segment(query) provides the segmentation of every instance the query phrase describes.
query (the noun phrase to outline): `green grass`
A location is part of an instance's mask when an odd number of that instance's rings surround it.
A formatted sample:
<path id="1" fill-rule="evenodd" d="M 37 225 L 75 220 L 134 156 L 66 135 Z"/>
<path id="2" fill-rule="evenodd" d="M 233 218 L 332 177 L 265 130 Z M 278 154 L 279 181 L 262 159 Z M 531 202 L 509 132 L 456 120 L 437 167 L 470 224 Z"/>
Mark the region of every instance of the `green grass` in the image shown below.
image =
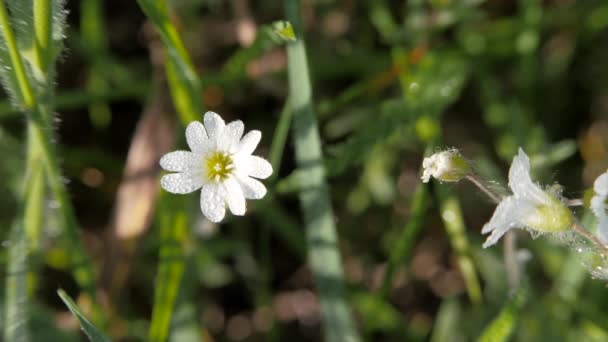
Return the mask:
<path id="1" fill-rule="evenodd" d="M 180 341 L 473 341 L 604 341 L 608 335 L 607 291 L 601 270 L 605 260 L 581 237 L 544 235 L 532 240 L 527 232 L 514 229 L 504 242 L 483 250 L 481 229 L 497 205 L 468 182 L 420 182 L 422 158 L 447 148 L 458 148 L 482 183 L 500 195 L 506 195 L 509 164 L 520 145 L 531 156 L 533 179 L 571 200 L 589 197 L 594 179 L 608 167 L 608 148 L 605 99 L 608 86 L 608 5 L 602 2 L 550 2 L 519 0 L 507 5 L 476 1 L 294 1 L 141 0 L 116 5 L 100 0 L 0 0 L 0 79 L 6 95 L 0 99 L 0 226 L 0 275 L 0 328 L 3 341 L 77 340 Z M 179 197 L 162 191 L 144 200 L 155 207 L 144 220 L 134 214 L 131 223 L 143 228 L 141 237 L 123 242 L 129 246 L 128 275 L 110 283 L 103 272 L 114 248 L 109 245 L 117 187 L 159 173 L 159 166 L 139 149 L 165 153 L 157 149 L 185 150 L 184 127 L 193 120 L 201 120 L 207 108 L 264 134 L 255 154 L 269 159 L 275 173 L 263 182 L 268 191 L 264 199 L 248 202 L 245 217 L 229 216 L 219 225 L 205 220 L 200 211 L 198 193 Z M 133 134 L 152 122 L 141 119 L 154 110 L 175 132 L 145 138 Z M 594 235 L 598 220 L 585 206 L 572 208 L 580 225 Z M 127 150 L 130 162 L 145 160 L 151 166 L 134 176 L 124 170 Z"/>
<path id="2" fill-rule="evenodd" d="M 288 72 L 290 95 L 290 106 L 293 117 L 295 155 L 298 166 L 301 171 L 299 199 L 303 213 L 306 232 L 309 265 L 315 280 L 315 285 L 319 293 L 324 330 L 327 341 L 359 341 L 359 336 L 345 292 L 344 278 L 336 228 L 334 222 L 329 192 L 326 181 L 320 138 L 312 101 L 312 89 L 309 78 L 308 65 L 299 9 L 300 3 L 295 0 L 285 0 L 287 18 L 292 24 L 296 33 L 296 41 L 287 44 L 288 62 Z"/>

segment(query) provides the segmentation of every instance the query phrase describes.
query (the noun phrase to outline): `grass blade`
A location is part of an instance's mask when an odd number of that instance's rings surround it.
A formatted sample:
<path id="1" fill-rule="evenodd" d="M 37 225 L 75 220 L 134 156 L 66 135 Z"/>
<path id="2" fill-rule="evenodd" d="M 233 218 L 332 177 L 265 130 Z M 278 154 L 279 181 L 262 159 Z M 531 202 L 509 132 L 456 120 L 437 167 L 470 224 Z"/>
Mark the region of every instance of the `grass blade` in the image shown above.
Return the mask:
<path id="1" fill-rule="evenodd" d="M 166 341 L 169 334 L 177 293 L 182 279 L 185 259 L 183 245 L 187 238 L 186 215 L 183 210 L 184 206 L 174 207 L 170 203 L 175 199 L 165 199 L 169 207 L 165 214 L 161 218 L 161 240 L 160 259 L 155 291 L 155 298 L 149 333 L 149 341 Z M 169 9 L 165 1 L 151 0 L 137 0 L 140 7 L 159 33 L 165 48 L 167 57 L 165 66 L 167 77 L 173 100 L 183 126 L 194 120 L 200 120 L 204 108 L 201 97 L 202 92 L 200 81 L 193 66 L 189 55 L 175 27 L 172 23 L 169 16 Z"/>
<path id="2" fill-rule="evenodd" d="M 4 341 L 24 342 L 29 341 L 29 301 L 27 293 L 28 253 L 27 238 L 22 221 L 16 221 L 11 230 L 11 242 L 9 250 L 6 279 L 5 281 L 6 291 L 4 323 Z"/>
<path id="3" fill-rule="evenodd" d="M 151 0 L 137 0 L 138 4 L 159 33 L 165 47 L 167 54 L 166 66 L 167 78 L 169 82 L 173 99 L 181 120 L 185 124 L 198 119 L 203 114 L 203 106 L 201 98 L 202 91 L 200 81 L 196 73 L 188 53 L 175 27 L 172 23 L 169 16 L 169 10 L 165 1 Z"/>
<path id="4" fill-rule="evenodd" d="M 312 103 L 312 94 L 305 48 L 301 27 L 300 2 L 296 0 L 285 0 L 287 19 L 293 24 L 298 40 L 287 45 L 290 104 L 293 117 L 294 129 L 295 156 L 298 166 L 306 176 L 299 179 L 307 184 L 300 184 L 302 190 L 299 195 L 307 232 L 308 258 L 320 297 L 321 312 L 326 340 L 331 342 L 338 341 L 358 341 L 359 337 L 348 302 L 345 297 L 343 272 L 332 208 L 322 160 L 321 142 Z"/>
<path id="5" fill-rule="evenodd" d="M 519 316 L 520 311 L 526 302 L 527 292 L 525 285 L 522 284 L 519 289 L 511 299 L 506 303 L 497 317 L 488 325 L 479 338 L 477 342 L 497 342 L 508 341 L 514 330 Z"/>
<path id="6" fill-rule="evenodd" d="M 168 336 L 177 293 L 182 279 L 185 259 L 184 244 L 188 231 L 186 215 L 183 211 L 179 210 L 177 204 L 174 208 L 171 203 L 177 203 L 181 204 L 182 201 L 164 198 L 164 202 L 170 207 L 162 208 L 160 220 L 160 241 L 161 245 L 159 253 L 160 257 L 156 283 L 154 304 L 149 333 L 149 341 L 166 341 Z"/>
<path id="7" fill-rule="evenodd" d="M 466 233 L 466 229 L 462 215 L 459 199 L 454 195 L 445 187 L 439 187 L 436 192 L 439 205 L 440 214 L 453 249 L 455 250 L 459 267 L 464 279 L 468 295 L 471 301 L 475 304 L 480 304 L 482 301 L 482 295 L 481 288 L 474 264 L 472 258 L 472 251 Z"/>
<path id="8" fill-rule="evenodd" d="M 83 331 L 87 336 L 91 342 L 110 342 L 111 340 L 106 336 L 89 321 L 82 313 L 74 301 L 67 295 L 63 289 L 59 289 L 57 292 L 59 296 L 74 316 L 79 320 L 80 326 Z"/>

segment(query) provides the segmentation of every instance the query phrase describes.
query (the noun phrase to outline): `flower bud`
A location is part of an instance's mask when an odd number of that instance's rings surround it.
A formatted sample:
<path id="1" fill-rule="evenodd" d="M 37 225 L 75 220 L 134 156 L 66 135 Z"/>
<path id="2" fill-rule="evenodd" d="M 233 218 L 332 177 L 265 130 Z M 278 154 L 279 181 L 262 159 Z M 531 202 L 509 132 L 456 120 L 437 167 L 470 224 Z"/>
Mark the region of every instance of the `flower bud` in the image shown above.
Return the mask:
<path id="1" fill-rule="evenodd" d="M 457 182 L 466 176 L 470 171 L 470 166 L 467 160 L 455 149 L 448 150 L 433 154 L 432 156 L 428 157 L 423 160 L 423 174 L 421 178 L 425 183 L 429 181 L 431 177 L 433 177 L 441 181 L 450 182 Z"/>

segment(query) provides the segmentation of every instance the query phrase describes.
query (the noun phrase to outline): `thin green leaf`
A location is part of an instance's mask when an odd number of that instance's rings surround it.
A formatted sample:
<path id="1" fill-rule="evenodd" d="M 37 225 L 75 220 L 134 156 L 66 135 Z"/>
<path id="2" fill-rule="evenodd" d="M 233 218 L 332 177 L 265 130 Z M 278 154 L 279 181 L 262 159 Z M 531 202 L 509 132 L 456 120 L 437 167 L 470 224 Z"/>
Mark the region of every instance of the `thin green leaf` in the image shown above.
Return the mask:
<path id="1" fill-rule="evenodd" d="M 482 300 L 481 286 L 478 277 L 476 268 L 472 258 L 472 252 L 470 244 L 466 235 L 466 229 L 459 200 L 455 195 L 451 194 L 450 190 L 445 187 L 440 187 L 436 189 L 436 193 L 439 204 L 440 215 L 443 222 L 452 247 L 456 253 L 458 265 L 463 276 L 468 294 L 471 301 L 476 304 L 480 304 Z"/>
<path id="2" fill-rule="evenodd" d="M 181 200 L 163 196 L 163 202 L 164 207 L 161 207 L 160 226 L 160 241 L 161 245 L 159 253 L 160 257 L 158 270 L 156 280 L 154 303 L 149 333 L 149 341 L 153 341 L 157 342 L 166 341 L 168 336 L 177 294 L 183 274 L 185 258 L 184 245 L 188 231 L 186 214 L 183 210 L 183 204 Z"/>
<path id="3" fill-rule="evenodd" d="M 488 325 L 479 338 L 477 342 L 497 342 L 508 341 L 514 330 L 517 322 L 519 318 L 519 314 L 521 309 L 527 301 L 527 290 L 524 284 L 522 285 L 511 299 L 506 303 L 497 317 Z"/>
<path id="4" fill-rule="evenodd" d="M 299 168 L 304 170 L 309 187 L 303 187 L 299 195 L 306 228 L 309 264 L 313 273 L 320 299 L 323 327 L 327 341 L 359 341 L 359 335 L 351 313 L 351 309 L 345 295 L 343 270 L 338 247 L 338 241 L 322 159 L 321 142 L 312 102 L 312 93 L 305 48 L 301 27 L 300 2 L 295 0 L 285 0 L 287 19 L 293 24 L 296 34 L 297 40 L 287 45 L 290 106 L 293 113 L 295 156 Z"/>
<path id="5" fill-rule="evenodd" d="M 57 292 L 59 296 L 71 312 L 78 320 L 80 324 L 81 329 L 88 337 L 89 341 L 94 342 L 110 342 L 111 340 L 106 336 L 96 327 L 83 315 L 74 301 L 70 297 L 63 289 L 59 289 Z"/>
<path id="6" fill-rule="evenodd" d="M 29 299 L 27 293 L 28 258 L 29 250 L 27 242 L 27 237 L 23 225 L 21 221 L 16 221 L 11 230 L 10 238 L 11 238 L 8 258 L 7 273 L 5 281 L 6 293 L 4 319 L 4 341 L 26 342 L 30 340 L 29 325 L 30 314 L 29 309 Z"/>
<path id="7" fill-rule="evenodd" d="M 158 31 L 165 47 L 167 53 L 166 70 L 174 102 L 180 115 L 181 122 L 185 124 L 198 119 L 203 113 L 202 92 L 200 81 L 191 61 L 190 57 L 181 39 L 177 30 L 170 20 L 169 14 L 169 10 L 165 1 L 151 0 L 138 0 L 138 3 L 148 18 Z"/>

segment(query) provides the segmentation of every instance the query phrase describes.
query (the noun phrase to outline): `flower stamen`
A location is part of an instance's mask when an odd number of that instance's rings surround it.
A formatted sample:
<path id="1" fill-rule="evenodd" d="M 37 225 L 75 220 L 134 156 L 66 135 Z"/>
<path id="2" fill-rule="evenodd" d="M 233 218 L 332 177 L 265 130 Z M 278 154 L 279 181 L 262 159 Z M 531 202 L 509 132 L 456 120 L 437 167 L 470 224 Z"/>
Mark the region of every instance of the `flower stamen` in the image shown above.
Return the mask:
<path id="1" fill-rule="evenodd" d="M 233 161 L 231 155 L 227 153 L 221 152 L 214 152 L 205 158 L 205 167 L 206 165 L 208 179 L 219 183 L 227 179 L 231 174 L 234 167 Z"/>

